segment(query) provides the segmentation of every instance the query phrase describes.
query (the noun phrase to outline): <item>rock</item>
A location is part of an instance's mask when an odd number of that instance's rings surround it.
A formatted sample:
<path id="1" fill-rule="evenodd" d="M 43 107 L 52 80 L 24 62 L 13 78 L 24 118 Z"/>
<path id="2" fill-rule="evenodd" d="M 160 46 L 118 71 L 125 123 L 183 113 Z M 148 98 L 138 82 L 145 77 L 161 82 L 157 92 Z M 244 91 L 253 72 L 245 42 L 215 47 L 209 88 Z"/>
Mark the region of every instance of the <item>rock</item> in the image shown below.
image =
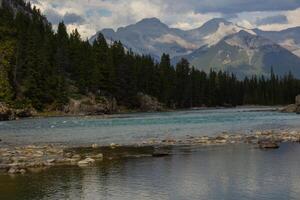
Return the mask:
<path id="1" fill-rule="evenodd" d="M 78 154 L 76 154 L 72 156 L 72 159 L 79 160 L 81 159 L 81 156 Z"/>
<path id="2" fill-rule="evenodd" d="M 99 154 L 98 154 L 94 156 L 93 157 L 93 158 L 97 159 L 101 159 L 99 160 L 103 159 L 103 154 L 101 153 Z"/>
<path id="3" fill-rule="evenodd" d="M 295 113 L 300 114 L 300 95 L 297 95 L 295 98 L 295 104 L 292 104 L 285 107 L 281 109 L 282 112 Z"/>
<path id="4" fill-rule="evenodd" d="M 95 115 L 108 114 L 113 112 L 117 110 L 117 103 L 115 99 L 111 99 L 111 100 L 107 98 L 102 96 L 97 98 L 93 95 L 91 94 L 88 96 L 83 97 L 80 99 L 70 99 L 68 105 L 67 104 L 63 110 L 63 111 L 70 114 L 77 115 Z"/>
<path id="5" fill-rule="evenodd" d="M 19 118 L 31 117 L 32 116 L 36 114 L 36 112 L 33 108 L 17 109 L 10 108 L 9 106 L 5 104 L 0 102 L 0 121 L 15 120 Z"/>
<path id="6" fill-rule="evenodd" d="M 111 142 L 110 147 L 114 149 L 115 148 L 119 146 L 118 144 L 112 143 Z"/>
<path id="7" fill-rule="evenodd" d="M 27 108 L 23 109 L 19 109 L 15 110 L 15 115 L 18 117 L 22 118 L 31 117 L 37 114 L 36 110 L 32 108 Z"/>
<path id="8" fill-rule="evenodd" d="M 277 149 L 279 148 L 279 144 L 277 142 L 271 141 L 259 141 L 259 147 L 262 149 Z"/>
<path id="9" fill-rule="evenodd" d="M 149 112 L 150 111 L 162 111 L 163 109 L 163 104 L 161 103 L 155 98 L 151 96 L 141 93 L 140 92 L 137 96 L 140 108 L 143 111 Z"/>
<path id="10" fill-rule="evenodd" d="M 77 163 L 79 166 L 84 166 L 93 164 L 95 161 L 95 160 L 91 158 L 87 158 L 83 160 L 82 160 Z"/>
<path id="11" fill-rule="evenodd" d="M 69 152 L 67 154 L 66 152 L 64 156 L 67 158 L 72 158 L 73 154 Z"/>
<path id="12" fill-rule="evenodd" d="M 227 138 L 226 138 L 223 136 L 218 136 L 214 138 L 210 138 L 210 140 L 209 138 L 210 142 L 217 144 L 222 144 L 227 143 Z"/>
<path id="13" fill-rule="evenodd" d="M 14 120 L 16 117 L 13 111 L 5 104 L 0 102 L 0 121 Z"/>
<path id="14" fill-rule="evenodd" d="M 167 152 L 163 151 L 156 151 L 158 152 L 154 152 L 152 155 L 152 157 L 165 157 L 171 155 Z"/>
<path id="15" fill-rule="evenodd" d="M 14 174 L 18 173 L 18 169 L 13 167 L 11 167 L 8 171 L 9 174 Z"/>
<path id="16" fill-rule="evenodd" d="M 219 144 L 223 144 L 227 143 L 227 140 L 215 140 L 215 142 Z"/>
<path id="17" fill-rule="evenodd" d="M 253 143 L 256 143 L 257 141 L 257 137 L 255 136 L 247 136 L 245 139 L 246 144 L 247 143 L 251 143 L 249 144 Z"/>
<path id="18" fill-rule="evenodd" d="M 279 110 L 282 112 L 291 113 L 292 113 L 296 112 L 297 108 L 298 107 L 294 104 L 290 104 L 292 105 L 289 105 Z"/>
<path id="19" fill-rule="evenodd" d="M 53 163 L 57 160 L 54 159 L 48 159 L 47 162 L 48 163 L 52 164 Z"/>
<path id="20" fill-rule="evenodd" d="M 25 174 L 26 172 L 26 170 L 24 169 L 20 169 L 13 167 L 11 167 L 8 171 L 9 174 Z"/>

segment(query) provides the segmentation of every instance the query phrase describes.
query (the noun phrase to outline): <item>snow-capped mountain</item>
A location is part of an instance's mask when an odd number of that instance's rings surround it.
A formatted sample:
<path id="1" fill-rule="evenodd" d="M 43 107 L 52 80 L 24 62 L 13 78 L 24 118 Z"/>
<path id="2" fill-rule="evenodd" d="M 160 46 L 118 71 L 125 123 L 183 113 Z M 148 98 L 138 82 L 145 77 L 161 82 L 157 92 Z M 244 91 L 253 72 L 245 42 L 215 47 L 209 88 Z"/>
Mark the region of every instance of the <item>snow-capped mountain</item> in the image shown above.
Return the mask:
<path id="1" fill-rule="evenodd" d="M 120 28 L 116 32 L 112 29 L 105 29 L 100 31 L 108 41 L 121 41 L 127 49 L 131 49 L 134 52 L 141 54 L 151 54 L 155 59 L 159 59 L 163 53 L 169 54 L 172 59 L 172 63 L 175 64 L 183 57 L 189 60 L 189 62 L 197 68 L 208 71 L 212 68 L 219 69 L 235 73 L 242 77 L 257 74 L 262 74 L 269 75 L 272 66 L 276 74 L 283 75 L 291 71 L 295 76 L 300 77 L 300 46 L 300 27 L 298 27 L 277 32 L 273 31 L 264 31 L 257 29 L 247 29 L 238 25 L 221 18 L 212 19 L 199 28 L 187 31 L 169 27 L 156 18 L 147 18 L 135 24 Z M 91 42 L 96 38 L 97 34 L 91 38 Z"/>
<path id="2" fill-rule="evenodd" d="M 280 45 L 285 48 L 289 50 L 299 57 L 300 57 L 300 27 L 293 27 L 295 28 L 290 28 L 285 30 L 279 31 L 262 31 L 258 29 L 253 30 L 255 33 L 261 36 L 269 39 Z"/>
<path id="3" fill-rule="evenodd" d="M 251 76 L 255 74 L 269 75 L 272 67 L 276 74 L 281 75 L 287 74 L 288 72 L 292 72 L 296 77 L 300 77 L 300 58 L 284 48 L 270 40 L 257 35 L 251 34 L 242 30 L 240 32 L 227 36 L 220 41 L 215 45 L 208 47 L 202 47 L 190 54 L 183 57 L 189 60 L 191 64 L 197 68 L 208 72 L 210 69 L 227 71 L 235 73 L 239 77 Z M 181 57 L 172 58 L 174 65 Z"/>
<path id="4" fill-rule="evenodd" d="M 224 37 L 230 34 L 236 33 L 242 30 L 248 31 L 255 34 L 252 30 L 248 30 L 238 26 L 221 18 L 217 18 L 207 22 L 202 27 L 195 29 L 186 31 L 169 27 L 156 18 L 147 18 L 137 23 L 126 27 L 120 28 L 115 32 L 113 29 L 104 29 L 100 32 L 110 41 L 116 41 L 120 40 L 125 46 L 127 48 L 135 52 L 142 54 L 150 54 L 156 58 L 159 58 L 163 53 L 167 53 L 172 57 L 186 55 L 190 53 L 204 45 L 210 46 L 215 44 Z M 96 37 L 97 34 L 91 38 L 92 42 Z"/>

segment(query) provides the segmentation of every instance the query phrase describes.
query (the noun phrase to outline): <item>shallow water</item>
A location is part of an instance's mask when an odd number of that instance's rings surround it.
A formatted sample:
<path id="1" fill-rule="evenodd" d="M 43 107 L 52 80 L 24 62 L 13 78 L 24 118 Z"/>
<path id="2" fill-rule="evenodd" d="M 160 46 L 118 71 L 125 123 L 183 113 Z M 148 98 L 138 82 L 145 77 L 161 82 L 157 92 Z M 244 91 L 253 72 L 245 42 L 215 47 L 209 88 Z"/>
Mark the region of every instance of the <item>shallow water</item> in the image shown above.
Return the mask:
<path id="1" fill-rule="evenodd" d="M 180 138 L 189 135 L 195 136 L 219 134 L 223 132 L 246 133 L 252 131 L 270 129 L 274 130 L 285 129 L 298 129 L 300 126 L 300 115 L 275 112 L 267 110 L 263 110 L 257 111 L 257 108 L 223 109 L 173 112 L 159 113 L 144 113 L 120 115 L 116 118 L 105 119 L 96 117 L 62 117 L 18 120 L 20 121 L 0 122 L 0 137 L 3 141 L 0 145 L 44 143 L 61 143 L 71 145 L 82 145 L 94 143 L 103 144 L 108 144 L 112 142 L 123 144 L 130 144 L 153 138 L 162 139 L 168 137 Z"/>
<path id="2" fill-rule="evenodd" d="M 172 156 L 161 158 L 148 157 L 133 159 L 118 160 L 106 163 L 101 163 L 96 166 L 87 168 L 71 167 L 56 167 L 39 173 L 14 176 L 0 175 L 0 199 L 33 200 L 81 199 L 102 200 L 170 200 L 187 200 L 191 199 L 210 200 L 220 199 L 229 200 L 246 200 L 259 199 L 268 200 L 299 199 L 300 193 L 300 156 L 300 144 L 283 144 L 279 150 L 264 151 L 249 145 L 236 145 L 205 147 L 177 147 L 172 150 Z"/>

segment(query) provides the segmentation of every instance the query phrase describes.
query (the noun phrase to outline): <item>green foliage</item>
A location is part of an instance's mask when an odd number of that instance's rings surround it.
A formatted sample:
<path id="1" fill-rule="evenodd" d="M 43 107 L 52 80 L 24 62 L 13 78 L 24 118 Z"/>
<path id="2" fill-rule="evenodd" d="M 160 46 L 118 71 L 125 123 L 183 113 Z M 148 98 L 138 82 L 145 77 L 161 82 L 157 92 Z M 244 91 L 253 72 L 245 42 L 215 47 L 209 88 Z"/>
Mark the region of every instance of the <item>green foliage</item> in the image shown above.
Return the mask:
<path id="1" fill-rule="evenodd" d="M 238 80 L 234 75 L 223 72 L 210 71 L 209 74 L 191 67 L 188 61 L 183 58 L 174 68 L 171 64 L 169 55 L 163 54 L 159 63 L 155 62 L 149 55 L 136 55 L 129 50 L 127 51 L 119 41 L 108 45 L 103 35 L 99 34 L 93 44 L 83 40 L 76 29 L 69 35 L 63 21 L 58 26 L 58 31 L 54 33 L 51 26 L 38 10 L 19 0 L 25 11 L 15 13 L 8 8 L 0 8 L 0 101 L 13 102 L 18 107 L 31 105 L 38 110 L 49 108 L 60 109 L 71 98 L 77 99 L 90 94 L 94 94 L 99 102 L 109 99 L 116 99 L 120 105 L 135 109 L 139 104 L 137 100 L 137 93 L 143 93 L 155 97 L 167 106 L 181 108 L 195 107 L 204 105 L 209 106 L 239 105 L 248 104 L 271 105 L 292 103 L 296 95 L 300 93 L 300 81 L 289 74 L 284 77 L 277 77 L 272 70 L 271 77 L 251 77 L 244 80 Z"/>
<path id="2" fill-rule="evenodd" d="M 9 40 L 1 41 L 0 39 L 0 101 L 9 102 L 11 101 L 14 95 L 13 88 L 11 83 L 12 67 L 11 65 L 13 60 L 14 50 L 14 42 Z"/>

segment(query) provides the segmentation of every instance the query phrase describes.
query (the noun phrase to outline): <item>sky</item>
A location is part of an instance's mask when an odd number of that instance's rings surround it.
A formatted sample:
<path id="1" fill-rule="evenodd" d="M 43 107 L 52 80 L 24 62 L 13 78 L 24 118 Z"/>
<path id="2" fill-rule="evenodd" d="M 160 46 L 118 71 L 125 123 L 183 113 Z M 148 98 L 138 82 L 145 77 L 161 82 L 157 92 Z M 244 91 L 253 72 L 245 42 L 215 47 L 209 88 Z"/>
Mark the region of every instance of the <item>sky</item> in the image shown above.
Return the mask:
<path id="1" fill-rule="evenodd" d="M 116 29 L 136 22 L 144 18 L 156 17 L 171 27 L 187 30 L 199 27 L 212 18 L 221 17 L 238 24 L 247 28 L 259 28 L 265 30 L 280 30 L 296 26 L 300 26 L 300 0 L 30 0 L 32 4 L 39 8 L 52 24 L 55 28 L 59 22 L 63 20 L 67 26 L 69 31 L 76 28 L 81 34 L 83 38 L 88 38 L 104 28 L 111 28 Z"/>

